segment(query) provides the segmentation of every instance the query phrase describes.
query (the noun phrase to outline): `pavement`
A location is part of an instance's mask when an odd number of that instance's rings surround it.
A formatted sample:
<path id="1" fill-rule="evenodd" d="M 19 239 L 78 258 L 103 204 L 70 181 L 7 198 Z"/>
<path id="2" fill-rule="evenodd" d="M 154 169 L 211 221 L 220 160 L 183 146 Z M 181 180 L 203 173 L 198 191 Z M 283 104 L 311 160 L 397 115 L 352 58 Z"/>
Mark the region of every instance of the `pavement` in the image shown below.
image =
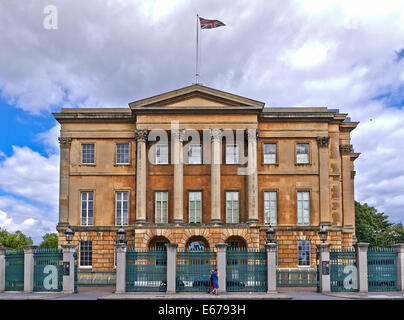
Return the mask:
<path id="1" fill-rule="evenodd" d="M 115 287 L 107 286 L 109 287 L 78 287 L 79 294 L 66 294 L 58 292 L 50 293 L 41 292 L 35 293 L 11 292 L 6 292 L 0 293 L 0 300 L 139 300 L 143 301 L 168 300 L 204 300 L 208 301 L 223 300 L 254 300 L 258 301 L 267 300 L 404 300 L 404 292 L 381 292 L 359 293 L 333 293 L 323 294 L 315 292 L 315 290 L 304 290 L 304 288 L 280 288 L 279 293 L 223 293 L 216 296 L 205 293 L 180 293 L 170 294 L 162 292 L 144 293 L 126 293 L 114 294 Z"/>

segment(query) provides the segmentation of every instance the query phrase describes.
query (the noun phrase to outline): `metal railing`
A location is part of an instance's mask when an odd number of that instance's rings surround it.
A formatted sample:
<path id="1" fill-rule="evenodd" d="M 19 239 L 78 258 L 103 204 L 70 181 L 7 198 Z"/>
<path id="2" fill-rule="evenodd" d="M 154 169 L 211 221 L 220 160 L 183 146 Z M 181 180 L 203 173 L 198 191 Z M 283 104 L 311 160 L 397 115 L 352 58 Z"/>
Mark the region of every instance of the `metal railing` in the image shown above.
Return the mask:
<path id="1" fill-rule="evenodd" d="M 391 248 L 369 248 L 367 253 L 368 267 L 368 291 L 397 291 L 397 275 L 396 256 L 396 252 Z"/>

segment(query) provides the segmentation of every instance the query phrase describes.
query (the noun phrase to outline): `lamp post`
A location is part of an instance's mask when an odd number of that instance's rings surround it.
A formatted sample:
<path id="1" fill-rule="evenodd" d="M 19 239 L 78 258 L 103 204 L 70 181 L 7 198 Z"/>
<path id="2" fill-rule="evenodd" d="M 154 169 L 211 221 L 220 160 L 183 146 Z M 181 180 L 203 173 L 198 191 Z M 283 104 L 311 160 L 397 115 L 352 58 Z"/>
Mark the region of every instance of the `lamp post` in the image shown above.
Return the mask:
<path id="1" fill-rule="evenodd" d="M 74 232 L 70 227 L 69 225 L 68 227 L 65 231 L 65 236 L 66 240 L 70 245 L 70 243 L 73 239 L 74 235 Z"/>
<path id="2" fill-rule="evenodd" d="M 117 230 L 117 235 L 118 243 L 125 243 L 126 237 L 126 233 L 122 226 Z"/>
<path id="3" fill-rule="evenodd" d="M 325 227 L 323 226 L 321 226 L 321 228 L 319 232 L 318 233 L 320 240 L 321 241 L 323 242 L 321 243 L 325 243 L 326 239 L 327 241 L 328 233 Z"/>
<path id="4" fill-rule="evenodd" d="M 275 236 L 276 232 L 275 231 L 270 224 L 269 227 L 267 231 L 266 232 L 267 239 L 267 243 L 274 243 Z"/>

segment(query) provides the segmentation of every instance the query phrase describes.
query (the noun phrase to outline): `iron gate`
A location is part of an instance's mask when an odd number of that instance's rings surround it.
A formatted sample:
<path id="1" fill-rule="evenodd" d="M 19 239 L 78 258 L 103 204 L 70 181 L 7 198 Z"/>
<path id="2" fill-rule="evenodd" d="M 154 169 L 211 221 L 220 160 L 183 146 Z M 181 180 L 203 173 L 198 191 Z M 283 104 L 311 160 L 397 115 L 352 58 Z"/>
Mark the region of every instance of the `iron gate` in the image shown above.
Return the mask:
<path id="1" fill-rule="evenodd" d="M 24 252 L 22 248 L 18 250 L 6 250 L 5 261 L 6 265 L 5 270 L 5 291 L 24 291 Z"/>
<path id="2" fill-rule="evenodd" d="M 62 249 L 36 249 L 34 256 L 34 291 L 63 291 L 63 256 Z"/>
<path id="3" fill-rule="evenodd" d="M 317 269 L 307 268 L 277 268 L 277 287 L 317 287 L 318 281 Z"/>
<path id="4" fill-rule="evenodd" d="M 397 277 L 396 254 L 393 248 L 369 248 L 367 253 L 368 265 L 368 291 L 397 291 Z"/>
<path id="5" fill-rule="evenodd" d="M 227 262 L 226 271 L 226 289 L 230 292 L 238 291 L 251 292 L 267 292 L 267 255 L 265 249 L 247 248 L 228 248 L 226 252 L 226 258 Z"/>
<path id="6" fill-rule="evenodd" d="M 181 292 L 187 291 L 200 292 L 208 292 L 210 280 L 210 271 L 216 268 L 216 254 L 215 249 L 205 248 L 201 248 L 197 250 L 187 249 L 182 248 L 177 250 L 177 262 L 176 271 L 177 275 L 176 284 L 176 291 Z"/>
<path id="7" fill-rule="evenodd" d="M 330 272 L 331 292 L 353 292 L 358 291 L 358 279 L 356 263 L 356 252 L 354 248 L 332 248 L 330 251 Z"/>
<path id="8" fill-rule="evenodd" d="M 167 253 L 166 248 L 150 248 L 146 249 L 134 248 L 128 248 L 126 254 L 126 291 L 137 291 L 150 292 L 154 291 L 163 292 L 167 291 Z"/>

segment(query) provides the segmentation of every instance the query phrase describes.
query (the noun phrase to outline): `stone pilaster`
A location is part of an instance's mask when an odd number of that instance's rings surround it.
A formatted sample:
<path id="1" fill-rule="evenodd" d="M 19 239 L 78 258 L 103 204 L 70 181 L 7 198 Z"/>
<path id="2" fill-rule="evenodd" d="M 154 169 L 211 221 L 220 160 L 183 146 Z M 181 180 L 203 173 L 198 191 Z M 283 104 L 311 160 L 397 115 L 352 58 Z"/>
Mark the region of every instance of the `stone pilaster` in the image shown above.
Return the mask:
<path id="1" fill-rule="evenodd" d="M 211 158 L 211 224 L 221 224 L 221 207 L 220 203 L 221 181 L 220 173 L 221 159 L 221 149 L 222 129 L 211 129 L 211 145 L 212 149 Z"/>
<path id="2" fill-rule="evenodd" d="M 166 245 L 167 251 L 167 288 L 166 292 L 169 293 L 175 293 L 176 291 L 176 266 L 177 250 L 178 244 L 171 243 L 167 243 Z"/>
<path id="3" fill-rule="evenodd" d="M 70 153 L 72 138 L 66 137 L 59 137 L 60 153 L 60 169 L 59 192 L 59 221 L 58 225 L 62 227 L 68 226 L 69 222 L 69 184 L 70 162 Z"/>
<path id="4" fill-rule="evenodd" d="M 63 293 L 68 293 L 66 294 L 74 293 L 74 287 L 75 269 L 74 258 L 75 248 L 76 246 L 72 244 L 67 243 L 61 245 L 63 252 L 63 263 L 68 263 L 69 265 L 69 274 L 67 275 L 63 275 Z"/>
<path id="5" fill-rule="evenodd" d="M 265 243 L 267 258 L 267 293 L 276 293 L 277 291 L 277 263 L 276 259 L 277 253 L 277 249 L 278 245 L 275 243 Z"/>
<path id="6" fill-rule="evenodd" d="M 182 224 L 184 220 L 183 215 L 183 151 L 184 131 L 182 130 L 172 130 L 171 134 L 172 140 L 173 155 L 174 177 L 174 200 L 173 204 L 174 208 L 174 224 Z"/>
<path id="7" fill-rule="evenodd" d="M 369 245 L 369 243 L 355 243 L 357 267 L 358 284 L 358 288 L 359 292 L 363 292 L 364 293 L 368 292 L 368 266 L 367 253 Z"/>
<path id="8" fill-rule="evenodd" d="M 330 243 L 323 243 L 319 245 L 318 245 L 320 257 L 319 261 L 320 265 L 319 264 L 320 272 L 320 292 L 323 293 L 327 293 L 331 291 L 330 273 L 324 275 L 323 262 L 328 265 L 330 271 Z"/>
<path id="9" fill-rule="evenodd" d="M 226 292 L 226 250 L 228 246 L 228 244 L 222 243 L 218 243 L 217 245 L 216 243 L 217 253 L 217 269 L 219 277 L 218 281 L 219 283 L 219 293 L 222 292 Z"/>
<path id="10" fill-rule="evenodd" d="M 248 223 L 258 223 L 258 185 L 257 162 L 257 129 L 247 129 L 248 143 L 248 203 Z"/>
<path id="11" fill-rule="evenodd" d="M 116 289 L 115 293 L 124 293 L 126 290 L 126 257 L 127 245 L 124 243 L 117 243 L 115 244 L 116 256 Z"/>
<path id="12" fill-rule="evenodd" d="M 137 142 L 136 151 L 137 151 L 136 178 L 136 224 L 142 224 L 146 222 L 146 173 L 147 158 L 146 143 L 148 135 L 148 130 L 140 130 L 136 129 L 135 132 L 135 138 Z"/>
<path id="13" fill-rule="evenodd" d="M 318 148 L 319 166 L 319 188 L 320 194 L 319 198 L 320 202 L 320 225 L 330 225 L 329 198 L 330 198 L 329 189 L 329 151 L 328 153 L 329 145 L 329 136 L 324 136 L 322 137 L 317 137 Z"/>
<path id="14" fill-rule="evenodd" d="M 5 291 L 5 263 L 6 265 L 5 259 L 5 255 L 6 249 L 0 242 L 0 293 Z"/>
<path id="15" fill-rule="evenodd" d="M 404 292 L 404 243 L 392 245 L 396 253 L 396 260 L 397 280 L 397 290 L 403 292 Z"/>
<path id="16" fill-rule="evenodd" d="M 350 229 L 353 233 L 354 227 L 354 181 L 352 178 L 352 172 L 353 168 L 352 164 L 351 155 L 353 148 L 351 144 L 341 144 L 340 147 L 341 156 L 342 172 L 342 192 L 343 200 L 342 198 L 343 214 L 343 226 L 346 231 Z"/>
<path id="17" fill-rule="evenodd" d="M 39 246 L 29 245 L 25 245 L 27 246 L 23 246 L 24 254 L 24 292 L 33 292 L 34 282 L 34 257 L 35 251 L 38 247 Z"/>

